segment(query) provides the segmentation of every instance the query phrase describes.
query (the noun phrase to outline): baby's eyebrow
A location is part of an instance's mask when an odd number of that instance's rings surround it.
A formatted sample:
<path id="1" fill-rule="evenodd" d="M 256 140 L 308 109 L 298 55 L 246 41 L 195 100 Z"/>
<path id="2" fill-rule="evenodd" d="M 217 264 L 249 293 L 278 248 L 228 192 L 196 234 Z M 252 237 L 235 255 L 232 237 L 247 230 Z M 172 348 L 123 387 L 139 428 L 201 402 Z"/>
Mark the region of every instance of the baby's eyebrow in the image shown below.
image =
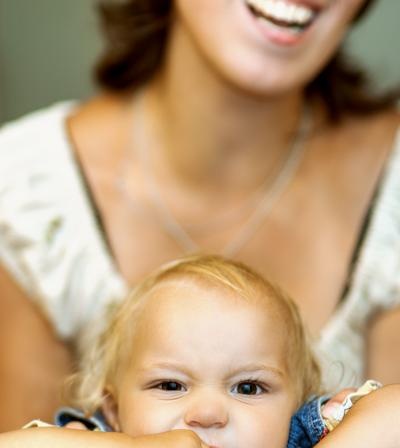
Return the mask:
<path id="1" fill-rule="evenodd" d="M 247 374 L 254 373 L 261 373 L 265 372 L 274 376 L 282 378 L 286 376 L 284 371 L 278 367 L 273 366 L 265 364 L 255 363 L 246 364 L 241 366 L 236 366 L 232 368 L 228 375 L 229 377 L 233 377 L 242 374 L 249 373 Z"/>
<path id="2" fill-rule="evenodd" d="M 188 376 L 191 374 L 190 369 L 189 369 L 183 364 L 175 362 L 165 361 L 153 361 L 155 362 L 150 362 L 148 363 L 140 369 L 139 368 L 139 372 L 146 372 L 156 370 L 166 370 L 176 372 L 180 372 Z"/>
<path id="3" fill-rule="evenodd" d="M 249 364 L 236 365 L 227 371 L 225 377 L 227 379 L 246 374 L 259 374 L 263 373 L 281 379 L 287 376 L 284 370 L 278 367 L 261 363 L 247 363 Z M 193 372 L 183 363 L 165 360 L 167 361 L 159 361 L 153 361 L 146 363 L 143 367 L 138 370 L 138 372 L 143 374 L 145 373 L 161 371 L 167 371 L 173 373 L 180 373 L 189 377 L 193 376 Z"/>

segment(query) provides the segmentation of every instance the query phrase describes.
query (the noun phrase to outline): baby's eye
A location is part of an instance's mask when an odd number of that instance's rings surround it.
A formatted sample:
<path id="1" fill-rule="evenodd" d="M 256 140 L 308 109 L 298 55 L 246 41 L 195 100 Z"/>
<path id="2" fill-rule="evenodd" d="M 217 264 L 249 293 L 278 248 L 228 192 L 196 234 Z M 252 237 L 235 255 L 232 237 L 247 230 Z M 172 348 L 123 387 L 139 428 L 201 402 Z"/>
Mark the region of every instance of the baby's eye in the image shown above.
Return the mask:
<path id="1" fill-rule="evenodd" d="M 165 391 L 169 391 L 178 392 L 183 391 L 185 390 L 184 386 L 180 383 L 175 381 L 164 381 L 155 385 L 155 388 Z"/>
<path id="2" fill-rule="evenodd" d="M 263 393 L 267 391 L 265 389 L 263 386 L 256 382 L 252 381 L 244 381 L 239 383 L 234 386 L 232 392 L 237 393 L 243 395 L 258 395 Z"/>

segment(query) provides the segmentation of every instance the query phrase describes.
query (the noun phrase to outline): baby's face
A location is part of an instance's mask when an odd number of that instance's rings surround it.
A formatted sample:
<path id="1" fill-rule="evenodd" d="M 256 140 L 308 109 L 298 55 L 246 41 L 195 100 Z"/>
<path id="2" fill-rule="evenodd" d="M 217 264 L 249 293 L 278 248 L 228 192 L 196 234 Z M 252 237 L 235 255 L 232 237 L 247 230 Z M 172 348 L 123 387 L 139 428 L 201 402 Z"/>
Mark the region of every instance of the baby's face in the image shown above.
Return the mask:
<path id="1" fill-rule="evenodd" d="M 285 361 L 285 336 L 282 324 L 265 305 L 248 303 L 226 291 L 175 282 L 169 282 L 153 291 L 139 323 L 134 342 L 135 349 L 127 369 L 122 375 L 115 393 L 115 420 L 117 429 L 133 436 L 158 433 L 178 429 L 188 429 L 194 431 L 207 444 L 219 448 L 280 448 L 286 447 L 290 418 L 295 409 L 295 394 Z"/>

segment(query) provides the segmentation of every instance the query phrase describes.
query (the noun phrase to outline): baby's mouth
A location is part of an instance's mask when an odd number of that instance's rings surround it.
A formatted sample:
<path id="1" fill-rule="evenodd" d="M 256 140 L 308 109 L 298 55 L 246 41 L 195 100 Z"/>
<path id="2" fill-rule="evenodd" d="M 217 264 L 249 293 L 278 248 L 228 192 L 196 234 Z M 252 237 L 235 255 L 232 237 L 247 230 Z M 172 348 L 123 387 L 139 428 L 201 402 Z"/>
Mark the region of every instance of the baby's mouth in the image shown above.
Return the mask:
<path id="1" fill-rule="evenodd" d="M 303 4 L 294 3 L 284 0 L 245 0 L 248 7 L 253 15 L 258 19 L 269 23 L 282 29 L 284 29 L 294 33 L 301 33 L 310 27 L 319 13 L 319 9 Z"/>

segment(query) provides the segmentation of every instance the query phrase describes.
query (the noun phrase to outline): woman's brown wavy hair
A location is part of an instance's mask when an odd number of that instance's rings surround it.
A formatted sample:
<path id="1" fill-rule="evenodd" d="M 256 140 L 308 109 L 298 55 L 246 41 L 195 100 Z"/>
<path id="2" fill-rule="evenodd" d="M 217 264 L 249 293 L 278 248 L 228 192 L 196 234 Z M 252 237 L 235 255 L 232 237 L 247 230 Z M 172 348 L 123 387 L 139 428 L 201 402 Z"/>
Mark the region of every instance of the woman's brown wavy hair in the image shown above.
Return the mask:
<path id="1" fill-rule="evenodd" d="M 105 50 L 96 67 L 96 78 L 101 87 L 116 92 L 132 91 L 150 79 L 156 72 L 162 63 L 166 45 L 172 8 L 172 0 L 100 0 L 99 9 L 102 26 L 106 39 L 106 45 Z M 307 87 L 306 91 L 309 96 L 319 96 L 324 100 L 332 120 L 337 121 L 346 113 L 366 114 L 390 107 L 399 99 L 399 91 L 386 94 L 371 94 L 370 81 L 366 73 L 361 69 L 353 64 L 345 57 L 342 47 L 333 58 Z M 366 0 L 353 22 L 358 22 L 377 0 Z"/>

